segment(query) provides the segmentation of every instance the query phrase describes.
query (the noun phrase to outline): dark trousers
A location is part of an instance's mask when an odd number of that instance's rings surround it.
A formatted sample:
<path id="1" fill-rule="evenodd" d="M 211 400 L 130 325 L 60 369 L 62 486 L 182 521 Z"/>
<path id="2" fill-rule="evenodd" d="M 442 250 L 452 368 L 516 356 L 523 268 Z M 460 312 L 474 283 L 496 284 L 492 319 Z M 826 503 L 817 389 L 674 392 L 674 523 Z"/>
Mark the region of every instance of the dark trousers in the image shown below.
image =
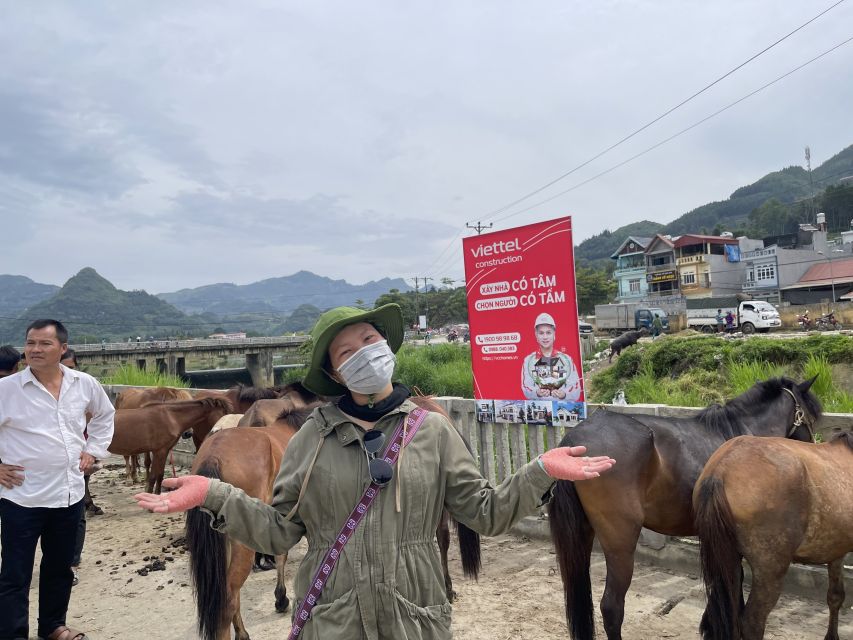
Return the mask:
<path id="1" fill-rule="evenodd" d="M 81 562 L 81 558 L 85 540 L 87 525 L 86 513 L 85 508 L 82 511 L 81 516 L 76 533 L 76 539 L 73 557 L 71 563 L 71 567 L 78 567 Z"/>
<path id="2" fill-rule="evenodd" d="M 29 594 L 37 543 L 41 540 L 42 555 L 39 578 L 38 636 L 46 636 L 65 623 L 72 585 L 73 575 L 70 568 L 75 549 L 78 528 L 84 507 L 82 500 L 72 506 L 59 508 L 22 507 L 8 500 L 0 500 L 0 544 L 3 550 L 0 559 L 0 640 L 10 640 L 29 637 Z"/>

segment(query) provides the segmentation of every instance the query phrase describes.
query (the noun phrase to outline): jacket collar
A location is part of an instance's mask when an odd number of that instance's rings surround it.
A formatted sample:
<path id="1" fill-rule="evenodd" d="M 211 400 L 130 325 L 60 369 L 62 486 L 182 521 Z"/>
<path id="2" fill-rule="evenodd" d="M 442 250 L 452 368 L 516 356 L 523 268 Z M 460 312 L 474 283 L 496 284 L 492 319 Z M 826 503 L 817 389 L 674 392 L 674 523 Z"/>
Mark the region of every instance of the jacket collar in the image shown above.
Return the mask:
<path id="1" fill-rule="evenodd" d="M 336 431 L 339 442 L 344 445 L 361 439 L 364 430 L 352 422 L 350 418 L 334 404 L 330 403 L 315 409 L 320 418 L 314 422 L 322 438 L 328 436 L 332 431 Z M 407 415 L 418 406 L 407 398 L 401 405 L 381 418 L 376 424 L 384 424 L 390 419 L 395 422 L 402 415 Z"/>

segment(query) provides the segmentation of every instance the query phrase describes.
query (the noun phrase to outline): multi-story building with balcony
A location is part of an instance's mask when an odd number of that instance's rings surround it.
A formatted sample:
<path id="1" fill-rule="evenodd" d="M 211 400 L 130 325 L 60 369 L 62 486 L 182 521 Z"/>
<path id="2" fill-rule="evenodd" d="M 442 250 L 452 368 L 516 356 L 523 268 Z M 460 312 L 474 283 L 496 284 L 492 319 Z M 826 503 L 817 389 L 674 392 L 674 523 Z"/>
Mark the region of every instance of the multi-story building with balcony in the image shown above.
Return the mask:
<path id="1" fill-rule="evenodd" d="M 743 279 L 743 269 L 740 262 L 741 242 L 746 241 L 746 248 L 752 248 L 755 243 L 760 245 L 760 241 L 751 241 L 745 238 L 736 239 L 730 235 L 715 236 L 688 234 L 680 237 L 673 242 L 680 287 L 682 294 L 688 298 L 696 298 L 726 296 L 741 292 Z"/>
<path id="2" fill-rule="evenodd" d="M 646 262 L 644 251 L 652 239 L 644 237 L 629 236 L 610 257 L 617 262 L 613 276 L 617 283 L 617 300 L 623 302 L 638 301 L 645 297 L 648 289 L 646 278 Z"/>
<path id="3" fill-rule="evenodd" d="M 675 297 L 680 297 L 681 293 L 673 239 L 669 236 L 658 234 L 651 239 L 645 251 L 646 281 L 648 289 L 648 299 Z"/>
<path id="4" fill-rule="evenodd" d="M 756 299 L 766 300 L 772 303 L 782 302 L 782 290 L 798 282 L 812 266 L 822 261 L 823 255 L 811 249 L 790 249 L 773 245 L 742 253 L 744 268 L 742 290 Z"/>

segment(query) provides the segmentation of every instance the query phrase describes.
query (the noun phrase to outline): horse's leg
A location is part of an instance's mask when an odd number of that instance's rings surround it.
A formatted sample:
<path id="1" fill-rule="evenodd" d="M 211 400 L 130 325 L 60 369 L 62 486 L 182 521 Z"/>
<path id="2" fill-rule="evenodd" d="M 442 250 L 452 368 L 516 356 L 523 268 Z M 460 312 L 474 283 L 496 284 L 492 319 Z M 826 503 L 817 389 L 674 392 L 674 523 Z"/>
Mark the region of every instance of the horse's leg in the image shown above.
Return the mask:
<path id="1" fill-rule="evenodd" d="M 447 600 L 452 603 L 456 598 L 456 594 L 453 590 L 452 581 L 449 571 L 448 562 L 448 553 L 450 542 L 450 535 L 448 522 L 449 516 L 447 511 L 443 510 L 436 532 L 437 542 L 439 547 L 444 578 Z"/>
<path id="2" fill-rule="evenodd" d="M 286 593 L 285 567 L 287 560 L 288 554 L 284 554 L 275 557 L 277 574 L 277 584 L 274 592 L 275 600 L 275 608 L 277 612 L 284 613 L 289 609 L 289 600 Z"/>
<path id="3" fill-rule="evenodd" d="M 232 540 L 229 540 L 230 552 L 229 561 L 227 569 L 227 598 L 224 619 L 232 621 L 235 633 L 234 640 L 251 640 L 243 621 L 240 608 L 240 590 L 251 572 L 254 556 L 254 551 Z M 229 640 L 229 627 L 224 626 L 221 640 Z"/>
<path id="4" fill-rule="evenodd" d="M 633 576 L 635 550 L 641 530 L 642 520 L 634 520 L 625 517 L 616 519 L 610 518 L 606 525 L 593 523 L 605 556 L 606 566 L 606 580 L 604 593 L 600 605 L 605 630 L 608 640 L 622 640 L 621 629 L 624 619 L 625 597 Z"/>
<path id="5" fill-rule="evenodd" d="M 824 640 L 839 640 L 838 629 L 839 611 L 845 599 L 845 593 L 843 575 L 842 573 L 844 556 L 828 564 L 828 582 L 827 603 L 829 607 L 829 622 L 827 631 Z"/>
<path id="6" fill-rule="evenodd" d="M 169 449 L 167 448 L 154 452 L 150 473 L 148 474 L 147 485 L 149 493 L 153 492 L 157 494 L 161 493 L 161 487 L 164 474 L 166 459 Z"/>
<path id="7" fill-rule="evenodd" d="M 765 564 L 749 562 L 752 568 L 752 583 L 750 593 L 744 609 L 741 621 L 741 640 L 763 640 L 766 624 L 769 615 L 781 595 L 784 577 L 788 569 L 791 555 L 785 561 L 775 558 Z"/>
<path id="8" fill-rule="evenodd" d="M 123 456 L 125 461 L 126 483 L 127 485 L 131 485 L 134 482 L 132 474 L 132 468 L 131 461 L 133 457 L 131 456 Z"/>
<path id="9" fill-rule="evenodd" d="M 151 452 L 145 452 L 144 457 L 145 477 L 147 481 L 151 471 L 152 461 L 152 456 Z M 139 464 L 138 457 L 136 462 L 138 467 Z"/>

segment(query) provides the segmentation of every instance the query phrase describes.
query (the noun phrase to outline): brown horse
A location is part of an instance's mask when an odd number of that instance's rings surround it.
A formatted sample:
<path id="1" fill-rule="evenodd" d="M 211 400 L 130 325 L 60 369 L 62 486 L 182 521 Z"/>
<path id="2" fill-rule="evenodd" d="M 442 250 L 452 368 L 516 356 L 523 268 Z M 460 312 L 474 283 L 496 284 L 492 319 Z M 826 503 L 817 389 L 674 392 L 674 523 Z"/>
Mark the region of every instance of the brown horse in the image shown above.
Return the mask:
<path id="1" fill-rule="evenodd" d="M 192 400 L 155 404 L 135 409 L 121 409 L 116 411 L 113 439 L 109 447 L 110 452 L 127 456 L 153 451 L 152 465 L 147 481 L 147 492 L 160 493 L 167 455 L 185 431 L 192 430 L 194 439 L 202 440 L 218 420 L 224 415 L 231 412 L 231 406 L 225 399 Z"/>
<path id="2" fill-rule="evenodd" d="M 151 404 L 192 399 L 190 392 L 184 389 L 168 387 L 150 387 L 146 388 L 130 388 L 123 391 L 116 397 L 115 408 L 120 409 L 142 408 Z M 125 456 L 126 473 L 127 481 L 131 483 L 136 483 L 139 466 L 138 454 L 131 456 Z M 145 452 L 146 462 L 145 460 L 146 480 L 150 466 L 150 452 Z"/>
<path id="3" fill-rule="evenodd" d="M 845 432 L 827 444 L 810 444 L 775 438 L 738 437 L 722 445 L 708 461 L 694 489 L 693 500 L 701 546 L 702 569 L 708 604 L 700 627 L 704 640 L 759 640 L 763 638 L 768 616 L 780 596 L 784 577 L 791 562 L 828 565 L 829 583 L 827 597 L 830 613 L 826 640 L 838 640 L 838 615 L 844 600 L 843 561 L 846 553 L 853 551 L 853 433 Z M 743 605 L 742 562 L 744 557 L 752 569 L 752 583 L 748 600 Z"/>
<path id="4" fill-rule="evenodd" d="M 273 483 L 281 465 L 281 459 L 289 441 L 307 419 L 319 401 L 306 404 L 294 402 L 289 396 L 274 400 L 258 400 L 244 417 L 257 426 L 251 428 L 241 427 L 220 431 L 206 440 L 197 453 L 191 473 L 223 480 L 243 490 L 249 495 L 268 503 L 272 498 Z M 251 571 L 255 555 L 253 550 L 214 531 L 210 526 L 209 518 L 196 508 L 187 513 L 186 536 L 196 597 L 200 635 L 207 640 L 226 640 L 230 639 L 229 624 L 233 624 L 236 640 L 249 640 L 240 610 L 240 590 Z M 289 607 L 284 578 L 284 570 L 287 554 L 276 557 L 277 581 L 275 592 L 275 609 L 284 613 Z"/>
<path id="5" fill-rule="evenodd" d="M 300 384 L 288 385 L 279 400 L 257 400 L 241 420 L 239 427 L 221 431 L 207 439 L 195 457 L 192 473 L 220 479 L 240 488 L 250 495 L 266 502 L 271 501 L 273 485 L 286 445 L 320 401 Z M 236 640 L 249 640 L 240 610 L 240 591 L 251 570 L 255 554 L 252 550 L 214 531 L 208 518 L 196 508 L 187 513 L 187 541 L 196 597 L 199 634 L 205 640 L 229 640 L 229 624 L 234 626 Z M 480 567 L 480 543 L 478 535 L 463 525 L 456 524 L 465 575 L 476 578 Z M 452 582 L 448 573 L 449 517 L 445 510 L 436 532 L 440 550 L 448 598 L 453 597 Z M 278 612 L 286 612 L 289 606 L 284 578 L 285 555 L 276 557 L 277 583 L 275 591 L 275 607 Z M 428 397 L 416 396 L 411 400 L 424 408 L 447 415 L 439 405 Z"/>
<path id="6" fill-rule="evenodd" d="M 667 535 L 695 535 L 692 505 L 693 488 L 706 461 L 723 442 L 738 435 L 781 436 L 807 441 L 812 440 L 811 425 L 821 414 L 820 402 L 809 390 L 813 380 L 798 384 L 782 377 L 761 382 L 723 406 L 711 405 L 694 418 L 673 418 L 644 415 L 631 415 L 599 410 L 565 436 L 560 446 L 586 445 L 589 455 L 609 455 L 619 461 L 611 471 L 599 478 L 581 483 L 557 481 L 549 508 L 551 530 L 564 587 L 566 614 L 573 640 L 591 640 L 595 634 L 590 576 L 590 560 L 594 537 L 598 537 L 605 556 L 607 571 L 604 594 L 600 605 L 608 640 L 620 640 L 626 594 L 632 578 L 635 550 L 642 526 Z"/>

